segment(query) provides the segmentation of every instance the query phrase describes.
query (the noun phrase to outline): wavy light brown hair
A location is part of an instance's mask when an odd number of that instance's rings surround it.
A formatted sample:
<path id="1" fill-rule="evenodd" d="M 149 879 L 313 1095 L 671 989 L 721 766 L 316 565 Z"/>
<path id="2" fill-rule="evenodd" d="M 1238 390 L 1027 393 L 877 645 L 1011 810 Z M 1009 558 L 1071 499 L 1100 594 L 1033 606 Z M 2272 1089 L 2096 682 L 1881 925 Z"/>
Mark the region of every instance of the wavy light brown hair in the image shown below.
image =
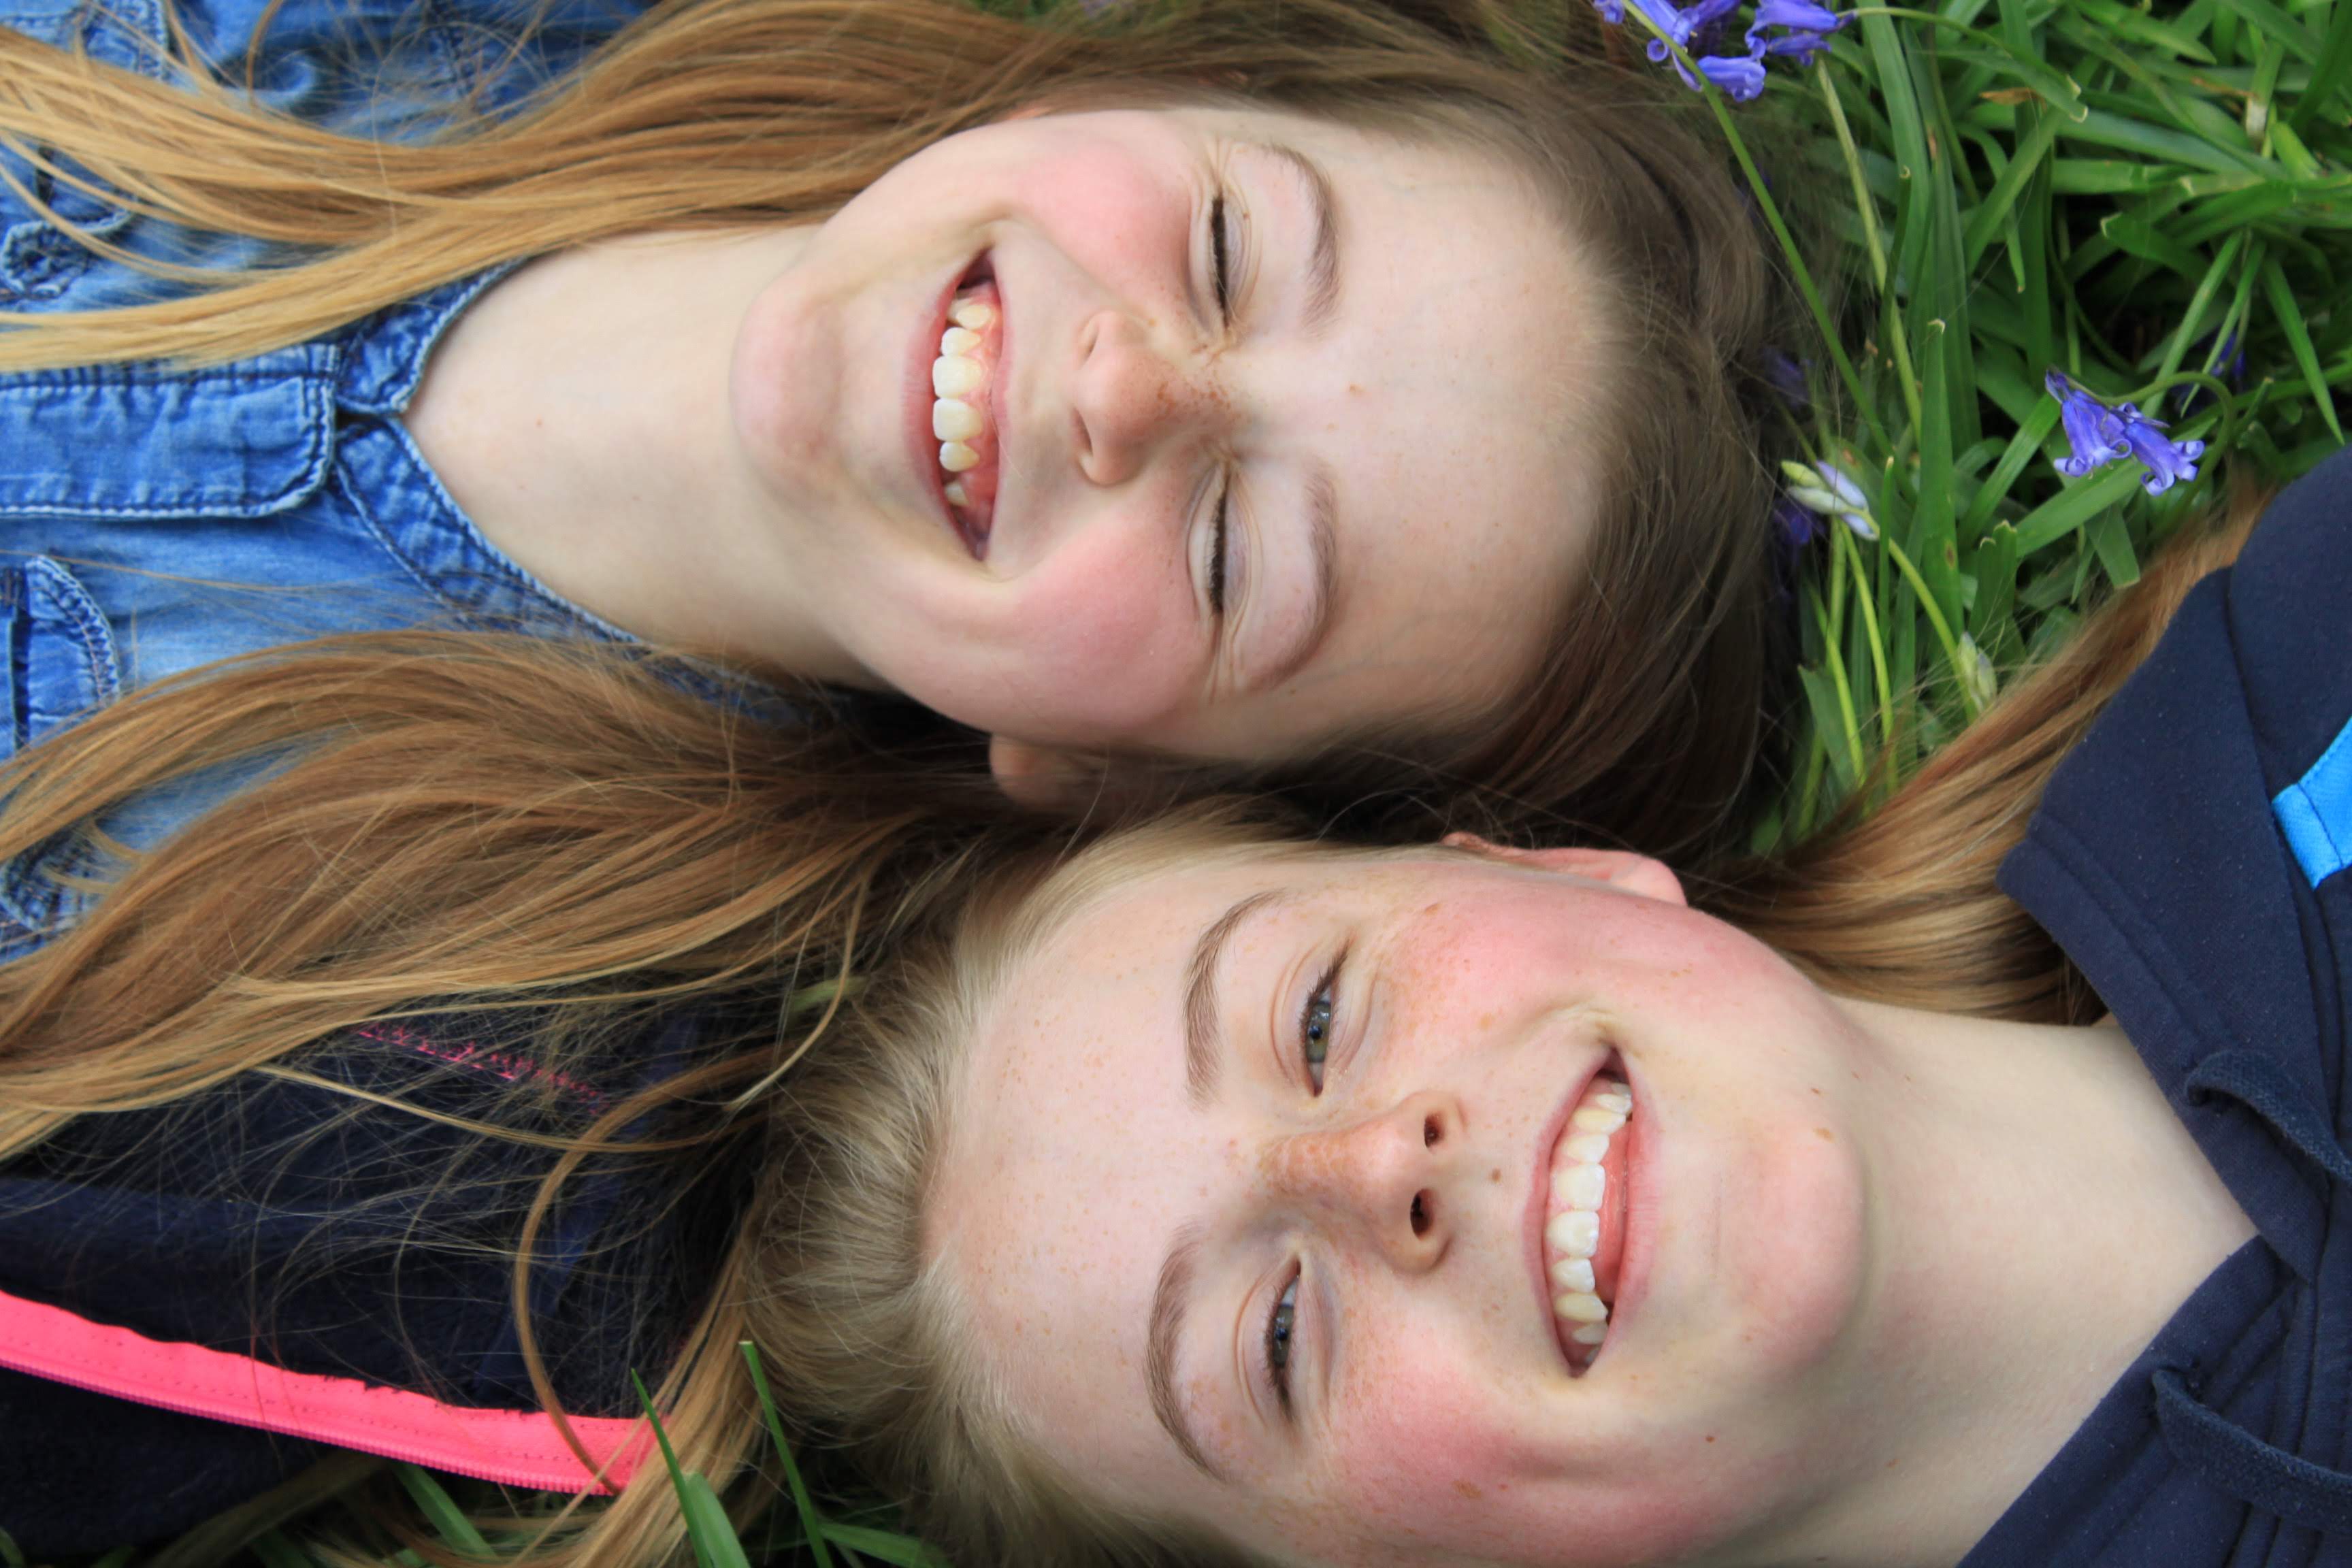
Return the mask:
<path id="1" fill-rule="evenodd" d="M 1777 300 L 1762 242 L 1718 149 L 1688 128 L 1696 103 L 1648 67 L 1612 64 L 1603 30 L 1580 0 L 1137 1 L 1027 25 L 944 0 L 698 0 L 660 7 L 516 115 L 470 120 L 431 142 L 383 144 L 261 112 L 227 84 L 191 66 L 168 85 L 0 33 L 0 139 L 52 179 L 100 189 L 141 215 L 282 246 L 283 264 L 239 274 L 173 273 L 186 291 L 161 301 L 82 314 L 0 316 L 0 370 L 157 358 L 218 362 L 309 339 L 436 285 L 496 265 L 632 232 L 818 222 L 918 148 L 1023 108 L 1227 100 L 1486 149 L 1525 174 L 1600 280 L 1596 413 L 1593 542 L 1531 679 L 1514 696 L 1438 733 L 1364 733 L 1262 778 L 1219 771 L 1183 784 L 1277 784 L 1314 809 L 1351 807 L 1370 821 L 1403 816 L 1470 788 L 1503 820 L 1538 813 L 1668 853 L 1721 837 L 1753 768 L 1770 694 L 1769 475 L 1759 454 L 1756 371 Z"/>
<path id="2" fill-rule="evenodd" d="M 959 1563 L 1218 1564 L 1249 1559 L 1189 1527 L 1114 1514 L 1037 1452 L 996 1390 L 925 1226 L 926 1204 L 978 1020 L 1011 966 L 1111 889 L 1142 876 L 1239 860 L 1400 853 L 1317 844 L 1260 803 L 1209 803 L 1108 838 L 1073 857 L 1014 856 L 903 952 L 851 1008 L 836 1037 L 776 1108 L 776 1157 L 751 1219 L 762 1228 L 751 1324 L 772 1363 L 783 1367 L 810 1427 L 859 1453 L 879 1484 L 913 1500 L 916 1521 Z M 2183 540 L 2094 618 L 2079 638 L 2012 689 L 1871 817 L 1843 824 L 1787 859 L 1747 864 L 1691 886 L 1694 901 L 1766 940 L 1831 992 L 1948 1013 L 2045 1023 L 2091 1023 L 2104 1007 L 2063 952 L 1993 882 L 2000 859 L 2017 843 L 2052 772 L 2157 642 L 2190 585 L 2235 556 L 2253 516 L 2249 504 L 2232 524 Z"/>
<path id="3" fill-rule="evenodd" d="M 1767 498 L 1748 380 L 1773 293 L 1755 232 L 1715 153 L 1684 126 L 1693 105 L 1654 70 L 1612 62 L 1582 0 L 1176 0 L 1029 26 L 938 0 L 698 0 L 660 8 L 512 118 L 470 120 L 432 143 L 381 145 L 259 111 L 234 89 L 236 62 L 187 62 L 168 85 L 0 33 L 0 139 L 55 180 L 90 183 L 141 215 L 280 246 L 281 263 L 244 274 L 181 276 L 182 297 L 113 311 L 0 318 L 0 370 L 160 358 L 217 362 L 307 338 L 477 268 L 628 232 L 817 221 L 920 145 L 1025 106 L 1220 97 L 1492 148 L 1529 174 L 1605 279 L 1619 367 L 1594 489 L 1612 508 L 1537 681 L 1455 736 L 1382 737 L 1302 764 L 1285 781 L 1312 803 L 1444 800 L 1471 784 L 1512 811 L 1559 814 L 1655 851 L 1714 842 L 1753 763 L 1768 668 Z M 70 1118 L 145 1108 L 219 1088 L 243 1073 L 299 1074 L 296 1052 L 358 1025 L 455 1006 L 529 1014 L 551 1064 L 651 1009 L 717 997 L 767 1019 L 695 1073 L 614 1109 L 559 1166 L 533 1213 L 543 1216 L 564 1173 L 661 1099 L 720 1105 L 671 1157 L 682 1164 L 761 1159 L 797 1125 L 803 1091 L 776 1081 L 832 1012 L 793 1013 L 812 983 L 883 972 L 895 937 L 950 883 L 1062 831 L 1004 820 L 982 773 L 842 724 L 781 732 L 680 691 L 657 654 L 465 631 L 332 638 L 158 685 L 97 714 L 0 768 L 0 861 L 97 826 L 141 791 L 242 758 L 270 757 L 267 778 L 145 856 L 120 857 L 91 914 L 0 971 L 0 1160 L 31 1148 Z M 791 1230 L 772 1192 L 760 1199 L 657 1394 L 685 1464 L 724 1478 L 751 1464 L 758 1431 L 733 1342 L 796 1342 L 769 1292 Z M 681 1551 L 677 1512 L 657 1473 L 546 1536 L 543 1561 L 635 1564 Z M 527 1303 L 529 1230 L 514 1300 Z"/>

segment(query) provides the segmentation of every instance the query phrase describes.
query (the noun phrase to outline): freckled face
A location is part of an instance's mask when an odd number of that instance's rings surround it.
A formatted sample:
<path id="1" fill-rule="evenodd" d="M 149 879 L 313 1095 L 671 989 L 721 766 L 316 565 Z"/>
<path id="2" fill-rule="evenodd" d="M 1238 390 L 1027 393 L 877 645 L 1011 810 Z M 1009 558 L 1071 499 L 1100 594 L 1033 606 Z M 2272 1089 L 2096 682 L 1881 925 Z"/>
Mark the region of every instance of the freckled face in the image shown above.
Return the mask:
<path id="1" fill-rule="evenodd" d="M 1284 1560 L 1352 1564 L 1494 1563 L 1596 1565 L 1735 1555 L 1801 1510 L 1841 1459 L 1841 1346 L 1864 1293 L 1866 1163 L 1845 1121 L 1860 1046 L 1839 1012 L 1760 946 L 1665 896 L 1645 862 L 1569 858 L 1615 885 L 1536 867 L 1438 853 L 1414 859 L 1271 858 L 1149 878 L 1087 908 L 1016 967 L 978 1035 L 929 1217 L 992 1364 L 1050 1458 L 1121 1506 L 1192 1520 Z M 1614 1052 L 1643 1118 L 1614 1321 L 1601 1359 L 1572 1376 L 1543 1290 L 1535 1194 L 1567 1109 Z"/>
<path id="2" fill-rule="evenodd" d="M 1244 760 L 1286 757 L 1368 728 L 1456 722 L 1524 680 L 1570 599 L 1593 505 L 1588 432 L 1606 401 L 1605 348 L 1574 241 L 1514 171 L 1478 150 L 1400 141 L 1289 115 L 1202 109 L 1048 115 L 993 125 L 943 141 L 887 173 L 815 233 L 803 259 L 760 297 L 739 336 L 732 381 L 737 438 L 769 492 L 795 570 L 823 574 L 827 631 L 877 680 L 969 726 L 1042 747 L 1135 749 Z M 981 467 L 961 479 L 993 497 L 984 542 L 961 535 L 940 497 L 929 378 L 951 292 L 983 269 L 993 315 L 965 352 L 979 369 L 953 419 Z"/>

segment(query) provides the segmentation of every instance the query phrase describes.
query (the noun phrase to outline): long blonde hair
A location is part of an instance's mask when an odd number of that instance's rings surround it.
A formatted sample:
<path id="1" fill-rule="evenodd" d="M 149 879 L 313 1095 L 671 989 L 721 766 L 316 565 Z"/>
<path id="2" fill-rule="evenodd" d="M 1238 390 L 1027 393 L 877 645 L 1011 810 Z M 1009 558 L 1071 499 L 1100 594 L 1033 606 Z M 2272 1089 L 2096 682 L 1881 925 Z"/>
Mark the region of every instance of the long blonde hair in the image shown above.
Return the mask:
<path id="1" fill-rule="evenodd" d="M 915 1500 L 918 1522 L 959 1562 L 1040 1564 L 1242 1563 L 1235 1549 L 1167 1521 L 1115 1515 L 1041 1456 L 999 1395 L 923 1225 L 927 1200 L 976 1023 L 1010 966 L 1110 889 L 1147 875 L 1238 859 L 1367 853 L 1312 841 L 1263 803 L 1206 803 L 1105 839 L 1074 856 L 1017 855 L 946 909 L 879 973 L 775 1116 L 780 1156 L 767 1170 L 753 1221 L 765 1226 L 752 1326 L 771 1360 L 787 1368 L 807 1426 L 859 1453 L 880 1485 Z M 2091 1022 L 2102 1005 L 2063 954 L 1993 882 L 2000 859 L 2018 841 L 2053 770 L 2150 650 L 2192 584 L 2235 556 L 2255 511 L 2250 497 L 2228 525 L 2184 539 L 2095 616 L 2078 639 L 2012 690 L 1871 818 L 1846 822 L 1783 861 L 1751 863 L 1695 886 L 1695 901 L 1760 935 L 1832 992 L 1949 1013 L 2049 1023 Z"/>

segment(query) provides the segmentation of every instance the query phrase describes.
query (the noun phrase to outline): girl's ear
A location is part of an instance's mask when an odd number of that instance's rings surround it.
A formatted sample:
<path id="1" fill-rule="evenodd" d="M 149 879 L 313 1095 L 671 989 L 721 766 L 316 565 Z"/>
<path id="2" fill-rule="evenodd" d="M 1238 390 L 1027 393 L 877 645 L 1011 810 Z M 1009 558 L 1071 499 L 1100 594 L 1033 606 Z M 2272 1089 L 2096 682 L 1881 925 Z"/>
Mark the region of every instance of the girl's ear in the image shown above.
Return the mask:
<path id="1" fill-rule="evenodd" d="M 1033 809 L 1060 814 L 1082 811 L 1099 799 L 1108 782 L 1110 760 L 1101 753 L 1075 752 L 994 735 L 990 741 L 989 758 L 991 772 L 1003 793 L 1015 804 Z"/>
<path id="2" fill-rule="evenodd" d="M 1567 847 L 1529 849 L 1496 844 L 1471 833 L 1448 834 L 1443 843 L 1504 861 L 1569 873 L 1609 884 L 1633 893 L 1679 906 L 1688 902 L 1677 876 L 1661 861 L 1627 851 Z"/>

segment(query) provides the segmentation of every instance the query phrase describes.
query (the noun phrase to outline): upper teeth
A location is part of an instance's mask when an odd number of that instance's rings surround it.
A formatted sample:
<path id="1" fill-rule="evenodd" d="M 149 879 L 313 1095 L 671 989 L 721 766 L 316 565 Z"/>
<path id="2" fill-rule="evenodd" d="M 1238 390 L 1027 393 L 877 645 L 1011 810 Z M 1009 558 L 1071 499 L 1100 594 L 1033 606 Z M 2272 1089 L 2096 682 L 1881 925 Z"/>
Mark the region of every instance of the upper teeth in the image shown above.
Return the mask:
<path id="1" fill-rule="evenodd" d="M 1596 1078 L 1570 1115 L 1568 1131 L 1556 1147 L 1550 1176 L 1549 1210 L 1544 1234 L 1553 1311 L 1569 1327 L 1570 1342 L 1584 1348 L 1587 1363 L 1606 1337 L 1610 1308 L 1600 1299 L 1591 1258 L 1598 1248 L 1601 1213 L 1608 1184 L 1603 1163 L 1614 1134 L 1627 1123 L 1633 1103 L 1630 1088 L 1621 1079 L 1604 1075 Z"/>
<path id="2" fill-rule="evenodd" d="M 986 383 L 986 366 L 975 354 L 983 342 L 982 331 L 997 319 L 994 308 L 982 299 L 961 299 L 952 303 L 948 316 L 951 323 L 943 333 L 931 374 L 935 398 L 932 413 L 932 431 L 940 443 L 938 461 L 950 475 L 963 474 L 980 464 L 981 455 L 972 443 L 984 430 L 982 406 L 975 395 Z M 958 485 L 949 497 L 959 505 L 965 503 Z"/>

